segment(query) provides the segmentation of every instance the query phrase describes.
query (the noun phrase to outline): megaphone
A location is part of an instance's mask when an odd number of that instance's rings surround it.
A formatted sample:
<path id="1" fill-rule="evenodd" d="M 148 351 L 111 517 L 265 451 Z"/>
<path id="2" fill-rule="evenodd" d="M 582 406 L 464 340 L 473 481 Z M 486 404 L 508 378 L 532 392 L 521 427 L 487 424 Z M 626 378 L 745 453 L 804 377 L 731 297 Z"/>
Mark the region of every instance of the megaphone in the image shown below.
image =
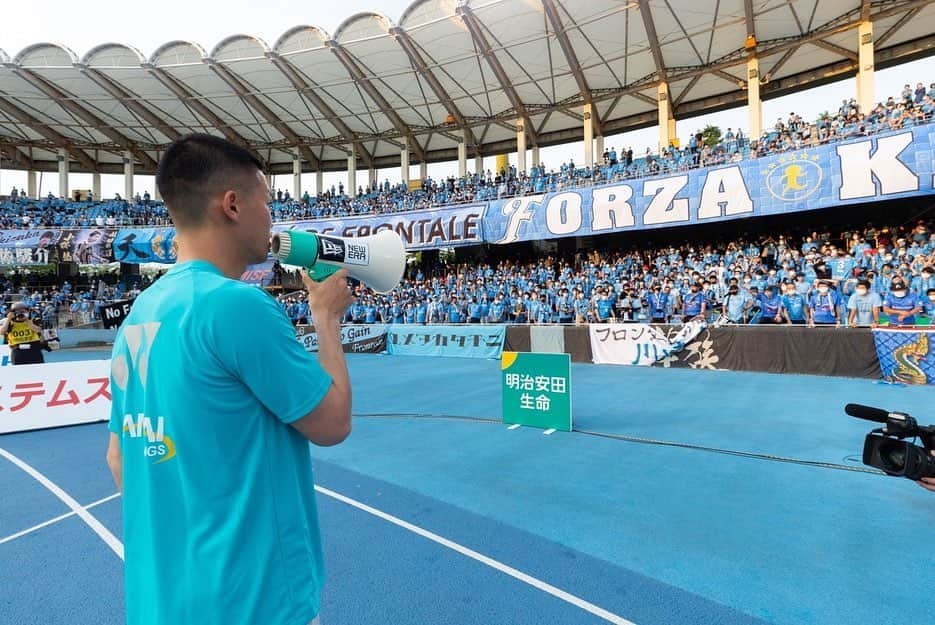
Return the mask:
<path id="1" fill-rule="evenodd" d="M 374 235 L 365 237 L 346 238 L 299 231 L 285 231 L 274 234 L 271 240 L 271 253 L 280 263 L 304 267 L 313 279 L 320 281 L 342 268 L 346 269 L 349 275 L 381 294 L 387 293 L 398 285 L 404 273 L 406 260 L 405 248 L 399 234 L 391 230 L 384 230 Z"/>

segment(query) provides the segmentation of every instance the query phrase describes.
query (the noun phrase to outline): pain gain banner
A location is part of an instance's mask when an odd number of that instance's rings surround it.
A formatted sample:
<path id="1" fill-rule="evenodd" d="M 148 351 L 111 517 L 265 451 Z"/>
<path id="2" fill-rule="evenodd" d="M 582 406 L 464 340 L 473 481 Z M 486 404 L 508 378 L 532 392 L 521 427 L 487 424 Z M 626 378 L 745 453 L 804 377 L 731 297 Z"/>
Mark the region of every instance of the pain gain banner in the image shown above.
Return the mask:
<path id="1" fill-rule="evenodd" d="M 932 194 L 935 123 L 913 128 L 725 165 L 566 191 L 431 210 L 275 224 L 274 231 L 297 229 L 345 237 L 368 236 L 384 230 L 397 231 L 409 250 L 446 248 L 482 244 L 508 244 L 525 241 L 596 235 L 791 213 L 891 199 Z M 173 228 L 121 229 L 112 240 L 111 258 L 124 262 L 175 262 L 176 247 Z M 43 238 L 64 237 L 55 230 L 0 231 L 0 248 L 35 249 Z"/>

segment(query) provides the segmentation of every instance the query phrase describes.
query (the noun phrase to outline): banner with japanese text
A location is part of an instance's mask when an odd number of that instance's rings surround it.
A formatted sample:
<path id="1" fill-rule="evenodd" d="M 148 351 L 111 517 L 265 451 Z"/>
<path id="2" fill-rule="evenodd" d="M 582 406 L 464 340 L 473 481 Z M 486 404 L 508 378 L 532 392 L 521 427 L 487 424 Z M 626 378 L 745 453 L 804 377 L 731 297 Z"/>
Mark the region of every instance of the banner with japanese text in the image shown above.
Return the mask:
<path id="1" fill-rule="evenodd" d="M 573 426 L 571 392 L 570 354 L 560 353 L 521 353 L 504 351 L 501 358 L 502 381 L 502 411 L 504 423 L 516 424 L 554 430 L 571 431 Z"/>
<path id="2" fill-rule="evenodd" d="M 0 392 L 0 434 L 28 430 L 109 420 L 111 407 L 110 378 L 110 360 L 94 360 L 4 367 Z"/>
<path id="3" fill-rule="evenodd" d="M 706 327 L 706 323 L 699 319 L 684 324 L 676 335 L 670 339 L 661 328 L 647 324 L 590 324 L 589 329 L 593 363 L 600 364 L 649 366 L 681 350 Z"/>
<path id="4" fill-rule="evenodd" d="M 462 326 L 446 325 L 435 326 L 425 325 L 392 324 L 387 327 L 387 350 L 390 355 L 407 355 L 495 359 L 501 356 L 505 334 L 505 325 L 466 325 Z"/>
<path id="5" fill-rule="evenodd" d="M 175 229 L 170 227 L 161 228 L 143 228 L 121 229 L 113 240 L 113 256 L 115 260 L 124 263 L 174 263 L 177 257 L 178 247 L 175 238 Z"/>
<path id="6" fill-rule="evenodd" d="M 935 330 L 893 329 L 881 329 L 873 329 L 873 335 L 881 372 L 884 379 L 891 382 L 922 385 L 935 383 Z"/>

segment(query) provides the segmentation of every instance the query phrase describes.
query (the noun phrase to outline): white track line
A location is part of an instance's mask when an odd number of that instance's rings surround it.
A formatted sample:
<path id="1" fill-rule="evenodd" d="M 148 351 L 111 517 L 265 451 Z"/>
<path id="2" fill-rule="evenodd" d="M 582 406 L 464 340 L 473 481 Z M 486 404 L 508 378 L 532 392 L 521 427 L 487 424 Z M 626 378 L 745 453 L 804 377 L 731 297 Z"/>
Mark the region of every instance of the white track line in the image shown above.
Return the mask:
<path id="1" fill-rule="evenodd" d="M 114 552 L 122 561 L 124 558 L 124 546 L 105 526 L 62 489 L 37 470 L 14 455 L 0 447 L 0 454 L 35 479 L 64 503 L 96 533 Z"/>
<path id="2" fill-rule="evenodd" d="M 0 539 L 0 544 L 8 542 L 21 537 L 58 522 L 65 519 L 76 515 L 76 512 L 69 512 L 16 533 Z M 116 493 L 91 503 L 83 507 L 86 511 L 90 509 L 119 497 L 121 493 Z"/>
<path id="3" fill-rule="evenodd" d="M 630 621 L 578 597 L 471 549 L 382 511 L 323 487 L 316 485 L 315 491 L 380 518 L 477 561 L 594 615 L 616 625 L 636 625 Z"/>

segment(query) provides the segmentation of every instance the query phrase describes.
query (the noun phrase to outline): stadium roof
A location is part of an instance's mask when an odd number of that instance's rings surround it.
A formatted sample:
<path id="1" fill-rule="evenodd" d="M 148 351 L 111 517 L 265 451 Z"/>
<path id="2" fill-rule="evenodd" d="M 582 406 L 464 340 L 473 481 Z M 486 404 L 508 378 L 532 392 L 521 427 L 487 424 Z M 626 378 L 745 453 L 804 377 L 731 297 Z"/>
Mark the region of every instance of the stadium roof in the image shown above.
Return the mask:
<path id="1" fill-rule="evenodd" d="M 0 49 L 0 158 L 7 167 L 54 170 L 59 147 L 69 151 L 72 171 L 123 172 L 123 152 L 131 151 L 138 173 L 153 172 L 161 150 L 174 138 L 194 130 L 223 135 L 254 150 L 273 173 L 291 173 L 294 148 L 300 148 L 303 171 L 346 169 L 351 144 L 356 147 L 359 168 L 398 166 L 400 148 L 409 142 L 412 162 L 455 160 L 461 129 L 468 129 L 468 157 L 515 151 L 517 119 L 526 119 L 527 144 L 548 145 L 582 139 L 582 104 L 593 103 L 597 116 L 596 134 L 610 134 L 657 123 L 657 82 L 667 79 L 676 119 L 745 103 L 745 63 L 753 50 L 745 48 L 748 34 L 756 36 L 764 99 L 856 73 L 858 25 L 865 18 L 873 19 L 877 69 L 935 52 L 935 0 L 477 0 L 416 0 L 395 23 L 376 12 L 350 16 L 332 35 L 314 26 L 293 27 L 271 45 L 251 35 L 231 35 L 208 52 L 194 43 L 175 41 L 164 44 L 148 58 L 126 44 L 104 43 L 80 58 L 63 46 L 39 42 L 10 57 Z"/>

